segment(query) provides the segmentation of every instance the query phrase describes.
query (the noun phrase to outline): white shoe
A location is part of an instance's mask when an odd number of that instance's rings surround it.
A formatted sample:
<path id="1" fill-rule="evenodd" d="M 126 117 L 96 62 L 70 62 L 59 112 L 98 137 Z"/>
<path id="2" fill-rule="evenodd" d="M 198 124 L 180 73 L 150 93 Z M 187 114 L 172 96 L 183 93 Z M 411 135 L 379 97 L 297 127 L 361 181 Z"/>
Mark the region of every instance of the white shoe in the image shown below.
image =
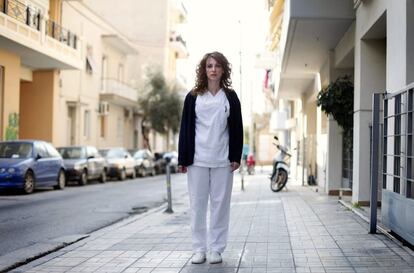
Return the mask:
<path id="1" fill-rule="evenodd" d="M 213 252 L 215 251 L 211 252 L 210 251 L 209 259 L 209 263 L 212 264 L 222 263 L 222 258 L 220 253 L 218 252 Z"/>
<path id="2" fill-rule="evenodd" d="M 205 262 L 206 260 L 206 254 L 203 252 L 196 252 L 198 253 L 194 253 L 192 259 L 192 263 L 195 264 L 201 264 Z"/>

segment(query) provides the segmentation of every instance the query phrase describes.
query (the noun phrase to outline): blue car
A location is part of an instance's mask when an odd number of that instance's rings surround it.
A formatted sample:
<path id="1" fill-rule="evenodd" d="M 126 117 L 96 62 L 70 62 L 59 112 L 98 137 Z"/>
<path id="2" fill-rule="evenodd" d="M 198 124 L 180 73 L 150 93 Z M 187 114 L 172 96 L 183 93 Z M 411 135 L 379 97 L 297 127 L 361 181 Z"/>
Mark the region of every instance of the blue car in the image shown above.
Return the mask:
<path id="1" fill-rule="evenodd" d="M 29 194 L 33 192 L 36 187 L 52 186 L 57 189 L 63 189 L 66 183 L 64 163 L 62 158 L 53 146 L 45 141 L 31 140 L 20 140 L 16 141 L 10 141 L 0 142 L 0 189 L 21 189 L 24 193 Z"/>

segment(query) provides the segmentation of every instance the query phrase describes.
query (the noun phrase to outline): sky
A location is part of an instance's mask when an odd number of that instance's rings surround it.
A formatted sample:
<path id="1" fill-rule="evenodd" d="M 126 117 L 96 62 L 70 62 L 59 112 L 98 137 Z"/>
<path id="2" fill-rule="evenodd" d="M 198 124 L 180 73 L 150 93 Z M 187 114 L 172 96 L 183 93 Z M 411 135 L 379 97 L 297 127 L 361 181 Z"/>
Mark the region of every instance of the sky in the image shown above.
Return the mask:
<path id="1" fill-rule="evenodd" d="M 256 54 L 265 50 L 266 38 L 268 31 L 268 12 L 265 7 L 266 0 L 188 0 L 184 2 L 188 12 L 187 21 L 183 30 L 189 53 L 189 57 L 185 66 L 186 76 L 190 87 L 194 85 L 195 72 L 196 66 L 206 52 L 219 51 L 223 53 L 232 65 L 232 72 L 233 88 L 235 89 L 242 101 L 244 116 L 248 117 L 254 105 L 251 100 L 255 92 L 259 91 L 263 78 L 263 70 L 254 69 L 254 62 Z M 242 64 L 242 85 L 240 85 L 240 60 Z M 242 53 L 240 58 L 240 50 Z"/>

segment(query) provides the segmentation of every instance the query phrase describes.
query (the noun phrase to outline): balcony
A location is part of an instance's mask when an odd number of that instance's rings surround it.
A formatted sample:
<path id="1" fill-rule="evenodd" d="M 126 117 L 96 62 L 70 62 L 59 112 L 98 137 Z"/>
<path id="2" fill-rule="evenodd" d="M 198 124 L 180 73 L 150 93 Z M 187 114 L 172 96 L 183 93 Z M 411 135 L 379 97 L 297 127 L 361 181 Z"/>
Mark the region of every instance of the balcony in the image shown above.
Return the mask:
<path id="1" fill-rule="evenodd" d="M 46 20 L 40 12 L 18 0 L 0 0 L 0 48 L 12 52 L 21 57 L 22 65 L 36 69 L 81 69 L 83 65 L 80 52 L 79 40 L 77 36 L 51 20 Z"/>
<path id="2" fill-rule="evenodd" d="M 106 101 L 122 106 L 136 106 L 138 101 L 138 91 L 134 88 L 116 79 L 112 78 L 102 78 L 102 90 L 100 95 L 100 99 Z"/>
<path id="3" fill-rule="evenodd" d="M 188 56 L 188 52 L 185 41 L 179 33 L 178 35 L 178 32 L 174 30 L 172 30 L 170 36 L 170 44 L 173 49 L 178 53 L 178 58 L 187 58 Z"/>

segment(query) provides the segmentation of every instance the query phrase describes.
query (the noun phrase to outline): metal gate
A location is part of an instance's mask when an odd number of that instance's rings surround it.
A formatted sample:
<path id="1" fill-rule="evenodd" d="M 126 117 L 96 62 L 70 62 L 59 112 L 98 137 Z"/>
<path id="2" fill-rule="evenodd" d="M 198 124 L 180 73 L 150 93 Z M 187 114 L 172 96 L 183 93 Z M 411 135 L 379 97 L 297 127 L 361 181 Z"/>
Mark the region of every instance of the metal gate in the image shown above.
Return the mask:
<path id="1" fill-rule="evenodd" d="M 373 132 L 373 148 L 383 146 L 382 158 L 382 177 L 377 178 L 382 181 L 382 205 L 381 214 L 382 222 L 391 230 L 396 233 L 409 243 L 414 244 L 414 181 L 413 177 L 414 161 L 413 129 L 414 97 L 414 83 L 398 92 L 383 94 L 383 129 L 382 140 L 378 136 L 378 132 Z M 374 120 L 380 117 L 379 105 L 373 108 L 374 111 L 373 116 Z M 374 179 L 371 183 L 371 189 L 376 189 L 372 185 L 377 182 Z M 372 200 L 377 191 L 372 190 L 371 199 Z M 370 174 L 376 176 L 374 167 Z M 380 128 L 378 123 L 376 128 Z"/>

